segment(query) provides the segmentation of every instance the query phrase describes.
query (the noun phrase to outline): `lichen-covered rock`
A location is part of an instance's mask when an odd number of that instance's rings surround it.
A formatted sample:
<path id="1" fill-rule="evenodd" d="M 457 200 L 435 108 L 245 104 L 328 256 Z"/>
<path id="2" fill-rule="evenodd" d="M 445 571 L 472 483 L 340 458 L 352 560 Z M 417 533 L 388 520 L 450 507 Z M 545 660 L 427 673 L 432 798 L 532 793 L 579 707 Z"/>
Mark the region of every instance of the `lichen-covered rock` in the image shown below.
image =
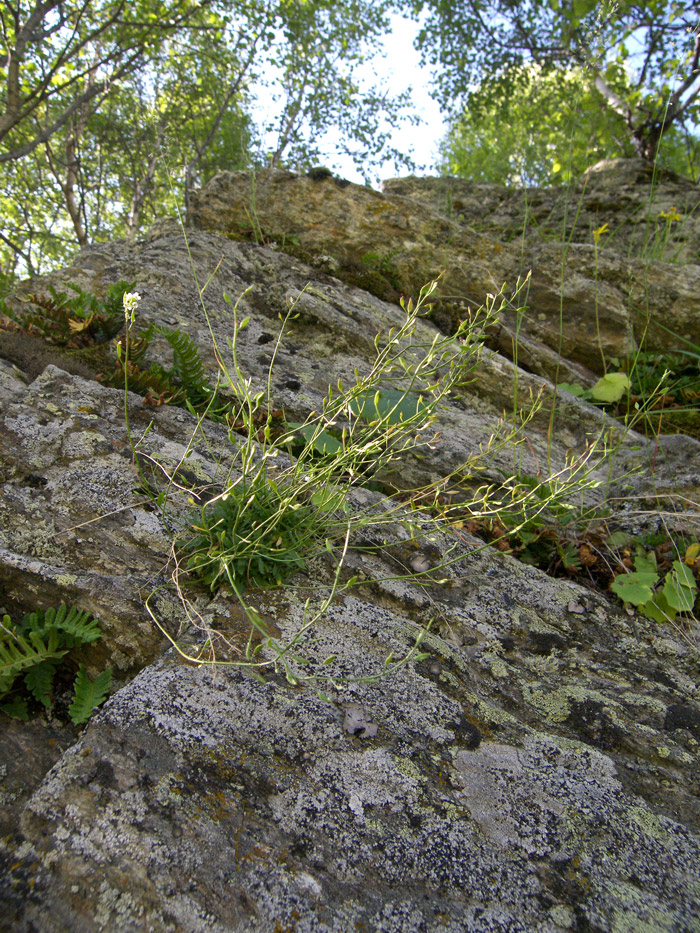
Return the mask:
<path id="1" fill-rule="evenodd" d="M 24 726 L 0 719 L 0 751 L 29 761 L 0 769 L 0 793 L 6 806 L 0 854 L 0 928 L 15 933 L 71 931 L 387 931 L 700 931 L 700 802 L 697 785 L 700 721 L 697 633 L 628 613 L 610 596 L 542 573 L 488 547 L 458 526 L 432 530 L 429 540 L 414 539 L 415 512 L 399 509 L 349 551 L 337 596 L 311 628 L 299 634 L 333 581 L 333 545 L 283 587 L 246 594 L 270 635 L 253 640 L 262 680 L 245 667 L 192 665 L 214 645 L 221 660 L 241 661 L 251 628 L 239 602 L 224 589 L 214 597 L 202 587 L 178 593 L 172 546 L 198 516 L 196 502 L 235 474 L 236 433 L 171 406 L 149 407 L 131 392 L 125 422 L 124 393 L 89 380 L 89 359 L 62 369 L 60 353 L 38 363 L 10 342 L 0 345 L 0 610 L 23 611 L 64 601 L 90 611 L 101 620 L 105 637 L 83 652 L 90 673 L 111 665 L 119 688 L 80 736 L 53 720 Z M 271 404 L 297 420 L 319 407 L 330 386 L 371 365 L 375 335 L 402 324 L 401 309 L 279 250 L 189 228 L 188 242 L 166 223 L 143 244 L 105 244 L 82 251 L 69 269 L 32 284 L 32 290 L 73 281 L 98 294 L 116 280 L 133 281 L 142 296 L 137 324 L 161 323 L 190 335 L 213 382 L 218 372 L 212 337 L 226 360 L 235 304 L 250 321 L 238 340 L 240 366 L 254 389 L 265 391 L 282 316 L 294 306 L 270 376 Z M 409 489 L 454 472 L 499 432 L 504 412 L 542 391 L 546 407 L 529 421 L 518 449 L 494 446 L 463 484 L 563 471 L 595 441 L 617 443 L 616 456 L 593 460 L 586 507 L 612 496 L 608 518 L 631 531 L 674 525 L 699 534 L 700 444 L 684 436 L 644 439 L 491 349 L 483 349 L 474 378 L 439 414 L 440 442 L 398 462 L 391 482 Z M 259 181 L 258 231 L 305 255 L 331 239 L 370 244 L 386 217 L 416 266 L 461 225 L 431 208 L 421 214 L 405 193 L 392 199 L 334 181 L 278 174 Z M 221 223 L 227 194 L 244 201 L 239 177 L 218 182 L 198 204 Z M 292 684 L 274 664 L 272 645 L 294 640 L 293 671 L 319 680 Z M 356 489 L 348 506 L 386 512 L 389 502 L 375 489 Z M 569 286 L 590 303 L 583 245 Z M 459 249 L 488 250 L 498 241 L 468 231 Z M 548 320 L 552 291 L 535 276 L 532 292 Z M 429 343 L 440 331 L 423 320 L 416 335 Z M 545 359 L 544 343 L 531 331 L 532 360 Z M 387 664 L 407 657 L 421 635 L 420 653 L 387 674 Z M 142 492 L 144 480 L 169 495 L 156 501 Z M 153 353 L 168 366 L 168 345 L 153 341 Z M 163 632 L 176 640 L 186 657 L 167 647 Z M 670 515 L 673 497 L 684 503 L 685 514 Z M 310 209 L 295 233 L 304 196 Z M 420 249 L 409 246 L 413 228 L 420 231 Z"/>
<path id="2" fill-rule="evenodd" d="M 4 716 L 0 733 L 0 802 L 2 806 L 0 813 L 0 838 L 16 832 L 21 812 L 33 792 L 46 774 L 67 749 L 74 744 L 78 736 L 78 731 L 74 726 L 57 721 L 47 722 L 37 719 L 29 721 L 12 720 Z"/>
<path id="3" fill-rule="evenodd" d="M 191 230 L 186 244 L 182 235 L 167 234 L 144 245 L 120 243 L 96 246 L 81 252 L 70 269 L 34 283 L 36 289 L 51 283 L 62 289 L 75 276 L 86 289 L 99 293 L 109 283 L 120 280 L 133 281 L 142 298 L 137 321 L 143 325 L 160 322 L 184 332 L 196 343 L 213 382 L 219 373 L 210 335 L 213 330 L 219 348 L 225 348 L 232 332 L 232 303 L 238 302 L 239 318 L 250 317 L 250 325 L 239 335 L 238 350 L 243 367 L 256 389 L 264 391 L 282 316 L 294 309 L 276 354 L 272 385 L 274 407 L 285 407 L 290 420 L 303 420 L 309 411 L 318 409 L 329 388 L 340 378 L 347 384 L 374 357 L 374 336 L 400 326 L 404 318 L 401 309 L 329 276 L 316 274 L 312 268 L 277 251 Z M 663 489 L 677 481 L 678 470 L 665 467 L 665 439 L 650 444 L 632 430 L 623 431 L 597 409 L 567 395 L 555 399 L 553 387 L 544 379 L 514 367 L 508 359 L 485 348 L 458 405 L 448 406 L 440 416 L 441 444 L 424 450 L 421 461 L 410 457 L 398 465 L 403 486 L 418 486 L 452 473 L 483 447 L 500 426 L 504 412 L 513 408 L 516 389 L 519 404 L 528 412 L 534 398 L 541 396 L 541 407 L 531 423 L 518 455 L 518 471 L 534 476 L 546 461 L 554 471 L 564 467 L 571 452 L 583 452 L 587 446 L 611 431 L 620 447 L 611 475 L 607 461 L 593 475 L 606 493 L 616 474 L 625 475 L 632 464 L 641 474 L 640 481 L 651 488 L 650 477 L 643 464 L 654 461 L 653 481 Z M 481 481 L 509 475 L 513 469 L 513 450 L 497 448 L 480 466 Z M 691 488 L 700 473 L 693 442 L 684 439 L 682 449 Z M 117 395 L 107 395 L 110 418 L 119 424 L 122 417 Z M 429 342 L 438 331 L 427 321 L 418 324 L 417 338 Z M 27 426 L 26 435 L 36 443 L 46 432 Z M 194 279 L 208 283 L 203 307 Z M 62 421 L 49 410 L 38 416 L 49 424 Z M 160 360 L 168 366 L 172 357 L 163 341 Z M 90 461 L 95 450 L 84 448 L 80 456 Z M 41 381 L 27 399 L 41 397 Z M 124 432 L 118 445 L 129 456 Z M 15 448 L 15 433 L 6 440 L 7 449 Z M 153 409 L 140 413 L 145 427 Z M 80 401 L 71 402 L 71 412 L 80 408 Z M 84 422 L 90 414 L 77 412 Z"/>
<path id="4" fill-rule="evenodd" d="M 593 244 L 596 229 L 600 246 L 627 256 L 696 264 L 700 259 L 700 222 L 697 213 L 700 197 L 697 184 L 638 159 L 611 159 L 593 165 L 578 183 L 562 187 L 517 189 L 478 183 L 452 177 L 412 177 L 392 179 L 383 183 L 382 192 L 410 198 L 476 229 L 503 240 L 523 239 L 529 244 L 566 237 L 569 242 Z"/>
<path id="5" fill-rule="evenodd" d="M 628 356 L 643 338 L 647 349 L 667 349 L 674 345 L 667 328 L 691 341 L 697 329 L 698 254 L 693 248 L 682 258 L 696 265 L 670 265 L 657 261 L 666 256 L 664 243 L 653 255 L 655 270 L 650 292 L 647 260 L 614 248 L 614 239 L 595 245 L 591 230 L 589 214 L 580 219 L 569 192 L 515 192 L 475 189 L 471 213 L 454 209 L 457 194 L 476 187 L 458 180 L 418 179 L 385 184 L 383 194 L 326 177 L 319 179 L 273 170 L 252 176 L 245 172 L 219 172 L 195 197 L 188 221 L 197 228 L 272 243 L 316 267 L 394 301 L 399 293 L 415 294 L 422 285 L 443 271 L 443 291 L 433 317 L 444 328 L 465 315 L 468 306 L 479 306 L 487 293 L 496 293 L 505 282 L 511 290 L 529 274 L 531 278 L 502 317 L 499 350 L 511 352 L 516 334 L 528 347 L 530 370 L 552 378 L 563 369 L 562 357 L 598 374 L 604 370 L 603 358 Z M 489 219 L 489 196 L 525 231 L 545 211 L 552 224 L 537 235 L 525 237 Z M 692 222 L 698 192 L 687 183 L 681 220 Z M 657 236 L 667 239 L 681 222 L 664 223 Z M 582 235 L 576 236 L 565 226 L 573 214 Z M 569 381 L 586 381 L 585 370 Z M 600 172 L 594 179 L 607 181 L 610 173 Z M 594 202 L 590 204 L 591 218 L 599 216 Z M 568 244 L 562 262 L 561 240 Z M 642 187 L 648 201 L 649 183 Z"/>
<path id="6" fill-rule="evenodd" d="M 5 886 L 6 916 L 13 930 L 265 931 L 276 928 L 300 931 L 404 930 L 700 930 L 700 891 L 695 870 L 700 847 L 700 814 L 695 793 L 698 694 L 684 670 L 689 662 L 679 642 L 672 660 L 659 645 L 640 643 L 629 622 L 575 586 L 550 581 L 528 568 L 518 568 L 516 586 L 507 557 L 482 555 L 455 570 L 459 599 L 431 596 L 442 629 L 423 644 L 428 657 L 373 685 L 354 683 L 322 700 L 310 688 L 296 688 L 274 675 L 262 683 L 240 671 L 195 669 L 170 656 L 146 670 L 114 697 L 52 771 L 24 810 Z M 417 629 L 407 600 L 395 596 L 392 610 L 368 598 L 343 597 L 301 647 L 312 665 L 332 653 L 350 678 L 378 673 L 386 652 L 406 652 Z M 259 601 L 287 634 L 300 619 L 293 595 L 284 608 L 278 597 Z M 348 709 L 361 707 L 368 733 L 348 726 Z"/>
<path id="7" fill-rule="evenodd" d="M 98 618 L 105 636 L 86 652 L 92 672 L 103 668 L 107 659 L 116 672 L 139 669 L 156 656 L 161 640 L 145 613 L 140 592 L 149 589 L 166 565 L 171 541 L 150 501 L 139 489 L 139 480 L 124 420 L 124 394 L 49 366 L 21 395 L 13 397 L 0 413 L 0 466 L 2 485 L 0 504 L 0 581 L 5 609 L 16 615 L 42 607 L 74 604 Z M 165 453 L 170 445 L 172 458 L 178 457 L 172 434 L 180 440 L 193 418 L 175 409 L 145 410 L 134 396 L 132 430 L 141 432 L 153 422 L 147 448 Z"/>

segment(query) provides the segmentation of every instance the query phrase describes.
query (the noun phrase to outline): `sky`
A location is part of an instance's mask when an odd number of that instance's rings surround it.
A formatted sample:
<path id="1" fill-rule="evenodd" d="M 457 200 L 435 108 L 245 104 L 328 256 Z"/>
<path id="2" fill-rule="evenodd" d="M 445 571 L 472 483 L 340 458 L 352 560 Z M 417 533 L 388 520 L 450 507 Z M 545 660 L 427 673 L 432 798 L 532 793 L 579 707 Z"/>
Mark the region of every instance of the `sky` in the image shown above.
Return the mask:
<path id="1" fill-rule="evenodd" d="M 446 130 L 440 109 L 429 93 L 430 69 L 420 66 L 420 54 L 414 47 L 414 40 L 419 27 L 416 22 L 394 14 L 391 18 L 391 31 L 384 39 L 383 56 L 375 59 L 359 75 L 367 81 L 385 87 L 390 94 L 399 94 L 411 86 L 414 112 L 422 119 L 419 125 L 404 124 L 397 128 L 396 135 L 391 141 L 393 147 L 412 156 L 416 166 L 416 174 L 435 174 L 434 166 L 438 156 L 438 145 Z M 339 155 L 330 134 L 321 144 L 328 157 L 322 163 L 339 176 L 359 184 L 364 184 L 364 179 L 350 157 Z M 392 162 L 388 162 L 379 168 L 372 181 L 375 188 L 381 180 L 408 174 L 406 168 L 397 172 Z M 270 97 L 258 90 L 258 113 L 262 116 L 268 115 L 272 104 Z"/>
<path id="2" fill-rule="evenodd" d="M 374 66 L 381 85 L 385 85 L 390 93 L 397 94 L 405 90 L 410 83 L 416 112 L 423 122 L 415 126 L 408 124 L 401 127 L 392 143 L 398 149 L 410 153 L 417 165 L 416 174 L 432 174 L 438 157 L 437 147 L 446 130 L 438 104 L 430 98 L 429 87 L 431 74 L 429 68 L 420 66 L 420 54 L 414 47 L 414 40 L 419 27 L 416 22 L 395 14 L 391 19 L 392 31 L 384 40 L 384 59 L 378 59 Z M 350 159 L 339 159 L 338 174 L 354 182 L 363 183 L 363 179 Z M 393 177 L 397 174 L 392 162 L 388 163 L 380 173 L 380 179 Z"/>

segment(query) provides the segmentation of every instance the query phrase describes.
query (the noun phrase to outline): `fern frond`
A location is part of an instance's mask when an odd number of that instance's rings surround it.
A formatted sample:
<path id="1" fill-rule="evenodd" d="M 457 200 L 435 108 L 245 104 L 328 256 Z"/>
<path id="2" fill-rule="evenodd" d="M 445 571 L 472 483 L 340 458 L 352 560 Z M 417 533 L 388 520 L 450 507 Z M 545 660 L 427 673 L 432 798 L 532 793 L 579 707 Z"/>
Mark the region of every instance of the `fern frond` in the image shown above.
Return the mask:
<path id="1" fill-rule="evenodd" d="M 69 648 L 93 642 L 100 638 L 101 634 L 99 623 L 89 612 L 73 607 L 69 610 L 63 602 L 58 608 L 50 607 L 45 610 L 36 610 L 24 616 L 17 631 L 31 639 L 34 632 L 44 639 L 51 631 L 57 631 L 64 645 Z"/>
<path id="2" fill-rule="evenodd" d="M 173 384 L 168 373 L 155 364 L 147 370 L 143 370 L 130 359 L 128 363 L 128 381 L 130 390 L 141 395 L 150 395 L 162 398 L 164 402 L 177 404 L 183 401 L 186 395 L 182 388 Z M 117 388 L 124 389 L 125 383 L 124 367 L 118 361 L 115 370 L 109 374 L 101 374 L 98 378 L 101 383 Z"/>
<path id="3" fill-rule="evenodd" d="M 62 632 L 72 636 L 76 645 L 81 645 L 94 642 L 100 638 L 102 634 L 99 622 L 89 612 L 79 610 L 75 607 L 72 607 L 65 618 L 58 624 Z"/>
<path id="4" fill-rule="evenodd" d="M 22 620 L 20 627 L 22 631 L 28 633 L 34 631 L 44 634 L 47 630 L 53 626 L 59 627 L 66 615 L 67 609 L 66 605 L 62 603 L 58 608 L 54 607 L 50 607 L 45 610 L 39 609 L 25 615 Z"/>
<path id="5" fill-rule="evenodd" d="M 133 292 L 136 286 L 136 281 L 120 280 L 108 287 L 103 302 L 104 307 L 108 314 L 122 316 L 124 312 L 123 305 L 123 294 L 129 292 Z"/>
<path id="6" fill-rule="evenodd" d="M 74 685 L 74 698 L 69 708 L 69 715 L 75 725 L 79 725 L 87 721 L 92 713 L 105 699 L 111 686 L 112 672 L 108 669 L 99 674 L 92 682 L 87 675 L 84 667 L 81 663 Z"/>
<path id="7" fill-rule="evenodd" d="M 51 705 L 51 692 L 53 685 L 53 679 L 58 662 L 56 659 L 48 659 L 34 665 L 24 674 L 24 682 L 31 695 L 48 709 Z"/>
<path id="8" fill-rule="evenodd" d="M 124 292 L 134 286 L 126 282 L 119 282 L 108 288 L 106 296 L 103 300 L 72 283 L 66 283 L 73 295 L 57 290 L 53 285 L 48 285 L 48 295 L 29 294 L 26 298 L 27 310 L 14 311 L 4 303 L 3 312 L 25 331 L 41 336 L 47 342 L 77 350 L 105 343 L 117 335 L 124 325 L 122 298 Z"/>
<path id="9" fill-rule="evenodd" d="M 173 352 L 173 374 L 181 384 L 188 398 L 195 406 L 205 399 L 210 397 L 212 390 L 208 384 L 202 360 L 197 347 L 188 334 L 162 326 L 155 328 L 155 332 L 161 335 L 169 344 Z"/>
<path id="10" fill-rule="evenodd" d="M 26 331 L 40 336 L 48 342 L 62 345 L 67 341 L 69 333 L 68 321 L 69 317 L 69 311 L 64 303 L 68 296 L 56 293 L 55 289 L 51 288 L 52 296 L 30 294 L 25 297 L 27 308 L 16 311 L 8 306 L 4 307 L 7 315 L 18 325 Z"/>
<path id="11" fill-rule="evenodd" d="M 7 634 L 3 631 L 0 637 L 0 695 L 6 693 L 10 688 L 19 674 L 47 660 L 59 660 L 67 653 L 67 649 L 62 649 L 60 634 L 56 629 L 51 629 L 46 640 L 36 631 L 30 631 L 28 638 L 18 631 Z"/>
<path id="12" fill-rule="evenodd" d="M 133 285 L 124 281 L 121 281 L 108 288 L 106 299 L 101 299 L 73 283 L 67 283 L 69 288 L 76 293 L 74 297 L 69 298 L 61 293 L 61 297 L 75 318 L 86 322 L 86 335 L 91 343 L 101 344 L 110 340 L 121 330 L 124 324 L 124 316 L 122 304 L 122 296 L 125 291 L 129 291 Z"/>
<path id="13" fill-rule="evenodd" d="M 28 721 L 29 717 L 28 709 L 26 699 L 16 696 L 9 701 L 0 706 L 0 711 L 13 718 L 23 721 Z"/>

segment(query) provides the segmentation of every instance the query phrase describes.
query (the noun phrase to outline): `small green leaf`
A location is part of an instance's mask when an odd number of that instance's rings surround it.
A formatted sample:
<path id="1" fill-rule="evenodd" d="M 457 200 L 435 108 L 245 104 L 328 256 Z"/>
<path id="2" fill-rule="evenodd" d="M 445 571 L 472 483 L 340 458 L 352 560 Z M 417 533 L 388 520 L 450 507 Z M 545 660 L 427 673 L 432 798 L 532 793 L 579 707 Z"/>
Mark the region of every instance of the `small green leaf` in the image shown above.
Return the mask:
<path id="1" fill-rule="evenodd" d="M 590 391 L 591 396 L 594 400 L 606 403 L 613 403 L 619 401 L 631 385 L 629 377 L 624 373 L 619 372 L 615 373 L 609 373 L 600 378 Z"/>
<path id="2" fill-rule="evenodd" d="M 329 432 L 323 431 L 317 433 L 317 429 L 312 425 L 296 423 L 290 423 L 289 427 L 304 439 L 307 445 L 310 443 L 315 452 L 322 455 L 334 455 L 340 452 L 343 448 L 341 443 L 334 437 Z"/>
<path id="3" fill-rule="evenodd" d="M 350 408 L 356 416 L 371 422 L 377 419 L 387 419 L 390 425 L 397 424 L 408 419 L 429 411 L 429 407 L 423 400 L 421 396 L 399 390 L 389 389 L 376 390 L 378 391 L 367 390 L 360 392 L 350 403 Z"/>
<path id="4" fill-rule="evenodd" d="M 580 397 L 584 395 L 586 390 L 579 384 L 564 383 L 558 383 L 557 388 L 561 389 L 576 397 Z"/>
<path id="5" fill-rule="evenodd" d="M 315 507 L 322 511 L 333 512 L 347 508 L 347 494 L 336 487 L 328 487 L 317 491 L 312 496 L 312 501 Z M 326 548 L 332 555 L 334 552 L 330 543 L 327 539 L 326 544 Z"/>
<path id="6" fill-rule="evenodd" d="M 659 623 L 663 623 L 674 619 L 676 615 L 676 611 L 669 605 L 662 591 L 654 596 L 653 600 L 641 607 L 641 612 L 647 617 Z"/>
<path id="7" fill-rule="evenodd" d="M 650 573 L 656 576 L 655 584 L 658 579 L 656 556 L 653 551 L 647 553 L 638 547 L 634 562 L 635 570 L 641 573 Z"/>
<path id="8" fill-rule="evenodd" d="M 673 569 L 666 577 L 663 590 L 663 594 L 670 607 L 679 612 L 692 612 L 696 598 L 697 586 L 691 570 L 676 559 L 673 563 Z"/>
<path id="9" fill-rule="evenodd" d="M 653 597 L 653 587 L 658 580 L 658 575 L 654 573 L 633 572 L 619 576 L 613 581 L 611 588 L 622 600 L 636 606 L 641 606 L 651 601 Z"/>
<path id="10" fill-rule="evenodd" d="M 628 533 L 621 531 L 616 531 L 608 536 L 606 544 L 610 547 L 614 549 L 630 545 L 631 537 Z"/>
<path id="11" fill-rule="evenodd" d="M 56 668 L 57 662 L 53 660 L 46 660 L 29 668 L 24 677 L 24 681 L 27 688 L 34 698 L 44 705 L 47 709 L 51 707 L 51 691 L 53 684 L 53 678 Z"/>

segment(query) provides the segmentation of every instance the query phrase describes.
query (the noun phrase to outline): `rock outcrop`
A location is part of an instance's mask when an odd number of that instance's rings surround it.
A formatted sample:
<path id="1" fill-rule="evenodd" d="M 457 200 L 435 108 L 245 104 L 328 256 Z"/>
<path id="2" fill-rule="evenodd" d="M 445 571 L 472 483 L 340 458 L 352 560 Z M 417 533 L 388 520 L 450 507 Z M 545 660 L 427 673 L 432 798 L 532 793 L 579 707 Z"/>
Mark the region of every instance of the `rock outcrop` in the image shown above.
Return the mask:
<path id="1" fill-rule="evenodd" d="M 39 373 L 24 373 L 9 345 L 0 345 L 0 610 L 16 613 L 64 600 L 95 614 L 105 636 L 83 653 L 88 673 L 112 667 L 118 688 L 82 732 L 58 720 L 0 721 L 4 810 L 0 928 L 15 931 L 387 931 L 700 931 L 700 798 L 699 794 L 700 706 L 697 629 L 661 625 L 624 608 L 611 594 L 545 574 L 473 538 L 466 527 L 436 529 L 428 542 L 412 540 L 401 508 L 371 549 L 350 551 L 347 569 L 359 582 L 339 595 L 296 647 L 309 673 L 333 672 L 330 684 L 296 685 L 270 666 L 259 679 L 248 668 L 189 664 L 163 637 L 166 632 L 192 657 L 221 630 L 235 660 L 245 648 L 250 626 L 233 594 L 194 590 L 188 615 L 173 580 L 173 540 L 193 521 L 192 495 L 224 481 L 235 435 L 176 406 L 144 407 L 140 396 L 123 393 L 61 367 L 60 353 Z M 573 242 L 555 274 L 555 244 L 510 240 L 499 217 L 514 217 L 516 193 L 444 180 L 396 180 L 382 194 L 341 182 L 279 174 L 217 176 L 198 196 L 186 235 L 165 223 L 142 244 L 109 243 L 85 250 L 50 281 L 75 283 L 99 295 L 116 280 L 135 281 L 141 320 L 179 328 L 196 343 L 213 381 L 218 370 L 210 333 L 224 353 L 233 323 L 230 297 L 250 320 L 237 349 L 253 389 L 264 389 L 282 314 L 295 309 L 272 368 L 272 399 L 294 421 L 320 406 L 329 386 L 370 364 L 376 334 L 401 325 L 398 292 L 411 293 L 445 269 L 441 300 L 418 334 L 429 340 L 482 298 L 532 268 L 525 321 L 506 320 L 484 349 L 474 381 L 440 413 L 441 443 L 399 463 L 391 483 L 409 489 L 453 472 L 499 430 L 505 408 L 540 392 L 548 403 L 517 450 L 495 448 L 480 465 L 473 483 L 560 471 L 601 434 L 617 439 L 617 455 L 592 461 L 588 505 L 608 503 L 608 520 L 629 531 L 677 525 L 700 535 L 700 442 L 678 434 L 647 439 L 551 385 L 554 370 L 592 381 L 603 353 L 623 352 L 640 339 L 634 297 L 639 289 L 647 315 L 697 337 L 699 264 L 644 263 L 605 247 Z M 292 639 L 333 582 L 333 561 L 318 556 L 286 586 L 249 591 L 248 600 L 280 644 Z M 614 224 L 592 201 L 595 185 L 629 165 L 593 172 L 582 195 L 587 221 Z M 132 444 L 160 489 L 174 476 L 166 508 L 144 494 Z M 518 327 L 530 355 L 525 369 L 500 353 Z M 419 657 L 381 678 L 387 657 L 403 658 L 429 622 Z M 387 502 L 376 487 L 352 492 L 352 505 L 382 509 Z M 678 211 L 691 209 L 676 195 L 682 182 L 661 179 L 658 191 Z M 488 215 L 479 231 L 472 228 L 480 205 Z M 631 188 L 649 186 L 636 169 Z M 263 639 L 259 657 L 275 657 Z"/>
<path id="2" fill-rule="evenodd" d="M 190 220 L 197 228 L 278 245 L 316 267 L 393 301 L 400 292 L 409 295 L 443 271 L 443 289 L 433 317 L 443 327 L 464 316 L 468 307 L 482 304 L 485 295 L 532 275 L 502 317 L 496 348 L 511 355 L 517 342 L 520 366 L 551 378 L 573 363 L 600 374 L 603 357 L 626 357 L 643 337 L 650 349 L 673 347 L 675 338 L 666 329 L 692 341 L 696 336 L 700 248 L 696 212 L 700 197 L 696 186 L 680 179 L 654 184 L 635 164 L 624 163 L 595 170 L 577 191 L 512 191 L 450 179 L 408 179 L 386 183 L 384 194 L 347 184 L 331 177 L 303 177 L 283 172 L 262 173 L 253 180 L 245 172 L 217 174 L 194 198 Z M 680 256 L 688 265 L 655 262 L 651 273 L 647 255 L 656 260 Z M 593 230 L 607 228 L 596 243 Z M 578 382 L 586 372 L 573 366 Z"/>

